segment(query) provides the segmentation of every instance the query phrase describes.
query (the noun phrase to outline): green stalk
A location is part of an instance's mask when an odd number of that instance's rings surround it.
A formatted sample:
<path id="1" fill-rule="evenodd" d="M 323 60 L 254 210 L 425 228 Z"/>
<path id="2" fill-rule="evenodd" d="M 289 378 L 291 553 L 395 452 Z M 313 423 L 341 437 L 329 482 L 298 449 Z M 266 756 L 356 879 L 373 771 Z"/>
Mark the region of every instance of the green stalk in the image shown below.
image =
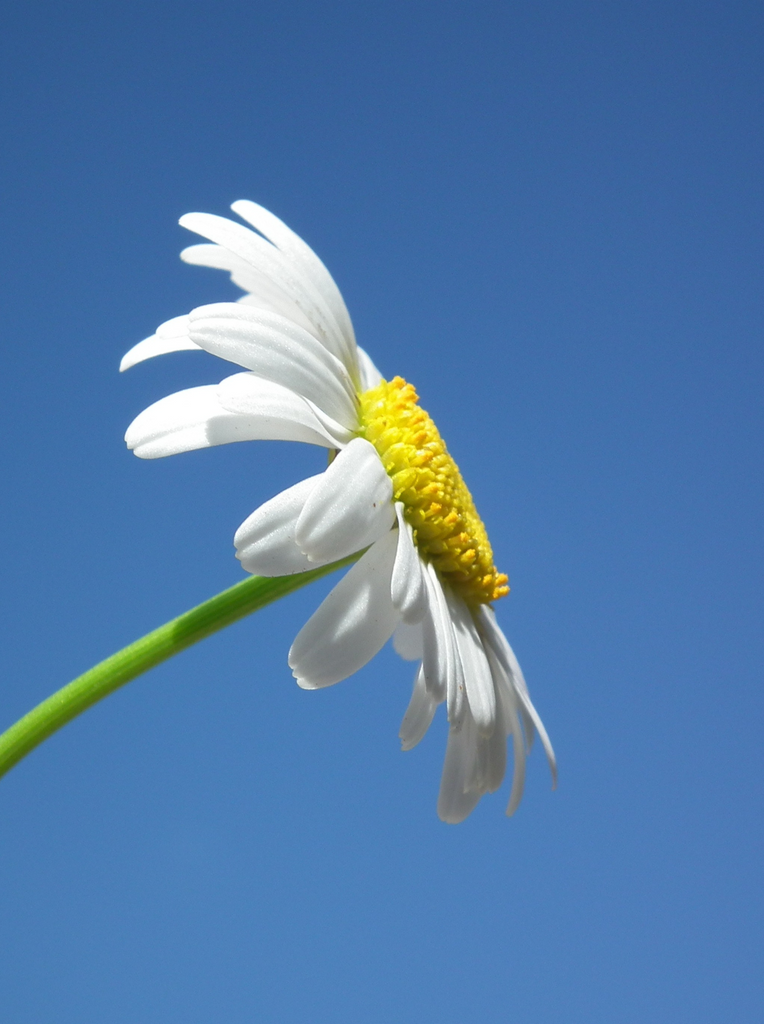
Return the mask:
<path id="1" fill-rule="evenodd" d="M 0 778 L 47 738 L 78 715 L 131 680 L 204 638 L 313 581 L 356 560 L 360 552 L 340 561 L 302 573 L 274 578 L 252 576 L 174 619 L 124 648 L 75 679 L 34 708 L 0 736 Z"/>

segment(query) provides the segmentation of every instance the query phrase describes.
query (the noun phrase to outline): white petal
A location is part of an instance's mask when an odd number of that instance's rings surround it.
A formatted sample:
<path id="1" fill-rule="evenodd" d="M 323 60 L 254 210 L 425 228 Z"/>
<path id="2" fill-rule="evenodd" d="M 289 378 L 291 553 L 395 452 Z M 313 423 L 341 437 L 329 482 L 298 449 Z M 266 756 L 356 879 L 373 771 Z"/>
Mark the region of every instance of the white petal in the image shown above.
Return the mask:
<path id="1" fill-rule="evenodd" d="M 279 439 L 300 440 L 330 448 L 339 448 L 353 438 L 351 433 L 331 419 L 319 415 L 311 403 L 287 388 L 249 372 L 244 372 L 227 377 L 218 385 L 217 392 L 221 406 L 230 412 L 263 421 L 263 430 L 270 429 L 269 434 L 263 433 L 260 439 Z M 282 424 L 292 424 L 295 430 L 305 427 L 306 435 L 281 438 Z"/>
<path id="2" fill-rule="evenodd" d="M 496 709 L 495 728 L 490 736 L 480 733 L 468 707 L 461 727 L 452 727 L 449 735 L 438 806 L 438 814 L 446 821 L 455 823 L 461 821 L 470 813 L 484 793 L 495 791 L 500 785 L 504 775 L 506 763 L 506 733 L 503 716 L 503 708 L 500 704 Z"/>
<path id="3" fill-rule="evenodd" d="M 526 746 L 519 714 L 516 696 L 503 668 L 490 646 L 486 646 L 486 652 L 494 681 L 497 705 L 497 724 L 490 742 L 498 744 L 500 741 L 503 749 L 500 755 L 504 765 L 497 763 L 495 777 L 489 791 L 494 791 L 501 782 L 504 773 L 506 761 L 506 735 L 512 735 L 514 758 L 514 766 L 511 791 L 506 813 L 511 816 L 518 807 L 523 794 L 526 766 Z"/>
<path id="4" fill-rule="evenodd" d="M 505 726 L 504 706 L 497 692 L 495 696 L 496 707 L 494 727 L 490 735 L 479 732 L 476 725 L 473 734 L 475 738 L 475 755 L 471 771 L 466 782 L 467 787 L 481 795 L 487 792 L 494 792 L 501 785 L 506 769 L 507 745 L 507 730 Z M 520 731 L 521 746 L 520 751 L 523 756 L 522 766 L 524 770 L 524 748 L 522 731 Z M 493 675 L 493 665 L 486 651 L 486 656 L 491 666 L 491 670 Z M 493 681 L 496 687 L 495 677 Z"/>
<path id="5" fill-rule="evenodd" d="M 474 771 L 476 752 L 476 731 L 474 723 L 469 714 L 461 728 L 450 728 L 438 802 L 438 815 L 444 822 L 456 824 L 464 820 L 471 812 L 479 801 L 481 793 L 468 787 Z"/>
<path id="6" fill-rule="evenodd" d="M 427 593 L 427 611 L 422 621 L 423 641 L 423 661 L 425 680 L 429 691 L 440 701 L 447 697 L 449 721 L 455 722 L 461 720 L 464 703 L 463 678 L 451 621 L 441 584 L 432 565 L 427 564 L 424 575 Z"/>
<path id="7" fill-rule="evenodd" d="M 305 401 L 317 419 L 322 425 L 325 433 L 329 436 L 335 438 L 337 443 L 333 446 L 338 449 L 345 447 L 356 435 L 355 427 L 351 428 L 343 426 L 334 419 L 325 413 L 322 409 L 309 399 L 305 399 Z"/>
<path id="8" fill-rule="evenodd" d="M 362 391 L 377 387 L 384 378 L 364 349 L 357 345 L 357 352 L 360 376 L 360 386 Z"/>
<path id="9" fill-rule="evenodd" d="M 412 696 L 400 728 L 399 736 L 404 751 L 411 749 L 419 743 L 429 728 L 433 718 L 438 703 L 427 690 L 424 680 L 423 670 L 421 666 L 415 678 Z"/>
<path id="10" fill-rule="evenodd" d="M 441 668 L 445 657 L 445 675 L 442 679 L 445 685 L 449 723 L 458 728 L 462 722 L 468 709 L 466 698 L 463 666 L 456 637 L 455 630 L 445 593 L 445 588 L 431 563 L 426 564 L 426 576 L 428 591 L 429 618 L 435 633 L 435 640 L 438 650 L 438 663 Z M 429 676 L 428 655 L 431 642 L 426 624 L 428 616 L 423 621 L 425 674 L 429 684 Z"/>
<path id="11" fill-rule="evenodd" d="M 266 440 L 290 440 L 333 448 L 334 443 L 317 420 L 296 395 L 291 402 L 285 389 L 261 381 L 264 385 L 260 412 L 250 414 L 235 413 L 224 407 L 218 397 L 218 386 L 212 385 L 197 387 L 174 393 L 158 401 L 139 414 L 129 426 L 125 436 L 126 444 L 140 458 L 151 459 L 237 441 Z M 275 390 L 268 394 L 269 386 Z"/>
<path id="12" fill-rule="evenodd" d="M 331 592 L 297 636 L 289 655 L 289 664 L 300 686 L 310 689 L 331 685 L 354 673 L 369 661 L 392 635 L 398 620 L 389 595 L 390 582 L 397 538 L 391 530 L 368 550 Z"/>
<path id="13" fill-rule="evenodd" d="M 269 312 L 234 303 L 218 303 L 197 308 L 189 315 L 191 339 L 206 351 L 253 371 L 259 376 L 282 385 L 312 401 L 327 414 L 351 430 L 357 426 L 358 417 L 354 386 L 341 362 L 328 352 L 315 337 L 285 318 Z"/>
<path id="14" fill-rule="evenodd" d="M 493 682 L 488 662 L 483 648 L 483 644 L 477 630 L 470 611 L 464 601 L 450 588 L 444 588 L 454 628 L 455 635 L 464 673 L 465 689 L 471 712 L 479 732 L 489 736 L 493 730 L 496 713 L 496 707 Z"/>
<path id="15" fill-rule="evenodd" d="M 189 333 L 188 316 L 184 315 L 170 319 L 158 327 L 154 335 L 143 340 L 131 348 L 123 357 L 120 364 L 120 373 L 141 362 L 153 357 L 177 351 L 190 350 L 199 350 L 199 346 L 190 340 Z"/>
<path id="16" fill-rule="evenodd" d="M 258 416 L 248 416 L 232 413 L 221 406 L 217 394 L 217 385 L 189 389 L 169 395 L 146 409 L 130 424 L 125 436 L 126 444 L 140 458 L 151 459 L 232 442 L 266 439 L 300 441 L 331 448 L 331 444 L 320 431 L 320 425 L 314 430 L 285 416 L 280 417 L 278 409 L 273 409 L 270 416 L 267 408 Z"/>
<path id="17" fill-rule="evenodd" d="M 488 792 L 494 792 L 500 787 L 506 771 L 507 747 L 506 730 L 504 724 L 502 710 L 497 710 L 497 724 L 491 736 L 482 740 L 487 749 L 487 765 L 485 777 L 486 788 Z M 524 771 L 525 759 L 525 753 L 522 741 L 522 731 L 520 737 L 521 744 L 519 754 L 522 761 L 522 768 Z M 517 800 L 518 804 L 522 791 L 522 785 Z"/>
<path id="18" fill-rule="evenodd" d="M 395 651 L 405 660 L 412 661 L 423 660 L 423 631 L 421 623 L 411 624 L 400 622 L 396 628 L 393 638 L 393 644 Z"/>
<path id="19" fill-rule="evenodd" d="M 182 260 L 190 264 L 225 270 L 229 272 L 232 282 L 248 294 L 237 300 L 261 308 L 270 310 L 286 317 L 317 336 L 316 328 L 296 303 L 274 282 L 267 276 L 228 250 L 218 245 L 205 243 L 191 246 L 183 250 L 180 255 Z"/>
<path id="20" fill-rule="evenodd" d="M 165 339 L 174 339 L 187 338 L 189 333 L 189 318 L 187 314 L 183 314 L 170 319 L 160 324 L 155 333 L 157 337 Z"/>
<path id="21" fill-rule="evenodd" d="M 516 695 L 515 690 L 521 690 L 528 697 L 528 691 L 526 681 L 515 656 L 496 620 L 494 611 L 488 606 L 482 606 L 479 619 L 480 629 L 484 636 L 487 649 L 498 649 L 501 653 L 496 656 L 501 658 L 506 686 L 511 692 L 516 710 L 519 715 L 526 738 L 526 748 L 530 752 L 536 732 L 532 716 L 528 713 L 524 705 Z M 510 661 L 510 656 L 515 667 L 517 671 L 513 671 Z"/>
<path id="22" fill-rule="evenodd" d="M 180 220 L 181 225 L 226 248 L 274 281 L 299 307 L 315 327 L 318 336 L 329 351 L 341 360 L 354 377 L 358 374 L 355 351 L 348 343 L 322 295 L 318 293 L 310 281 L 272 244 L 250 230 L 225 218 L 203 213 L 191 213 L 183 216 Z"/>
<path id="23" fill-rule="evenodd" d="M 530 717 L 538 733 L 545 751 L 552 779 L 552 789 L 556 788 L 557 782 L 557 768 L 556 759 L 552 745 L 546 730 L 537 712 L 528 695 L 514 688 L 521 706 Z"/>
<path id="24" fill-rule="evenodd" d="M 201 351 L 200 347 L 188 338 L 178 338 L 172 339 L 162 338 L 157 335 L 153 335 L 141 341 L 131 348 L 122 358 L 118 371 L 123 372 L 142 362 L 154 357 L 179 351 Z"/>
<path id="25" fill-rule="evenodd" d="M 361 438 L 354 438 L 345 449 L 341 451 L 327 469 L 306 503 L 297 525 L 296 540 L 301 549 L 312 559 L 323 562 L 334 561 L 368 546 L 390 531 L 396 519 L 392 499 L 392 484 L 373 445 Z"/>
<path id="26" fill-rule="evenodd" d="M 414 623 L 420 622 L 427 608 L 427 599 L 424 578 L 424 569 L 414 542 L 412 529 L 404 517 L 404 505 L 400 502 L 395 502 L 395 511 L 398 523 L 398 544 L 392 578 L 391 593 L 393 604 L 399 611 L 404 622 Z"/>
<path id="27" fill-rule="evenodd" d="M 315 568 L 315 562 L 310 562 L 296 544 L 294 537 L 296 522 L 309 495 L 321 478 L 320 474 L 306 479 L 282 492 L 265 503 L 249 516 L 236 532 L 234 539 L 236 555 L 245 570 L 256 575 L 269 576 L 287 575 Z"/>
<path id="28" fill-rule="evenodd" d="M 283 252 L 300 270 L 305 277 L 309 280 L 328 306 L 349 345 L 354 345 L 355 339 L 350 317 L 340 291 L 328 270 L 320 259 L 306 243 L 282 221 L 268 210 L 249 200 L 240 200 L 233 203 L 231 209 L 258 230 Z"/>
<path id="29" fill-rule="evenodd" d="M 481 631 L 502 666 L 517 698 L 521 712 L 528 716 L 538 733 L 545 751 L 551 772 L 553 789 L 556 785 L 557 777 L 556 758 L 546 730 L 537 712 L 530 699 L 524 677 L 513 651 L 502 631 L 499 627 L 492 610 L 486 606 L 482 606 L 480 619 Z"/>
<path id="30" fill-rule="evenodd" d="M 477 731 L 476 725 L 471 729 L 474 740 L 474 756 L 468 776 L 465 783 L 468 789 L 481 796 L 485 793 L 494 793 L 501 784 L 507 764 L 507 738 L 502 720 L 500 728 L 496 728 L 489 737 Z M 497 722 L 500 718 L 502 712 L 497 712 Z"/>
<path id="31" fill-rule="evenodd" d="M 513 704 L 511 691 L 507 691 L 506 705 L 508 722 L 513 742 L 514 766 L 511 791 L 506 810 L 507 816 L 512 816 L 517 809 L 522 798 L 524 788 L 526 768 L 526 751 L 522 728 L 516 706 Z"/>

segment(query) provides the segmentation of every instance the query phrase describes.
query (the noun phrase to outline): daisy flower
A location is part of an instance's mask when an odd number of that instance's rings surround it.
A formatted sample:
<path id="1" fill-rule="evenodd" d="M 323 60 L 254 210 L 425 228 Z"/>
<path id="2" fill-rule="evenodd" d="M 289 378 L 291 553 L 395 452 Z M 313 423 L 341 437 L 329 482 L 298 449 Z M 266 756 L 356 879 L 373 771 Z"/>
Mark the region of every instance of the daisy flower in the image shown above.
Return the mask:
<path id="1" fill-rule="evenodd" d="M 496 569 L 488 536 L 463 479 L 432 419 L 419 405 L 415 388 L 398 376 L 387 382 L 357 343 L 346 305 L 331 275 L 311 248 L 272 213 L 249 201 L 237 201 L 231 208 L 247 225 L 204 213 L 186 214 L 179 223 L 207 240 L 180 253 L 187 263 L 223 269 L 245 294 L 238 301 L 204 305 L 166 322 L 123 357 L 121 370 L 163 353 L 202 349 L 244 369 L 215 384 L 178 391 L 144 410 L 127 429 L 126 442 L 138 457 L 150 459 L 235 441 L 275 439 L 305 442 L 329 449 L 329 463 L 325 471 L 295 484 L 254 511 L 234 534 L 236 554 L 246 572 L 268 577 L 297 573 L 362 553 L 297 635 L 288 662 L 300 687 L 314 689 L 336 684 L 364 666 L 390 638 L 401 657 L 419 663 L 399 736 L 406 751 L 423 738 L 440 703 L 446 703 L 449 733 L 438 803 L 439 817 L 453 824 L 466 818 L 484 793 L 496 791 L 505 775 L 508 736 L 512 739 L 514 770 L 507 812 L 512 815 L 522 796 L 527 752 L 537 731 L 555 777 L 555 759 L 546 731 L 531 701 L 520 666 L 495 617 L 492 604 L 508 592 L 507 577 Z"/>

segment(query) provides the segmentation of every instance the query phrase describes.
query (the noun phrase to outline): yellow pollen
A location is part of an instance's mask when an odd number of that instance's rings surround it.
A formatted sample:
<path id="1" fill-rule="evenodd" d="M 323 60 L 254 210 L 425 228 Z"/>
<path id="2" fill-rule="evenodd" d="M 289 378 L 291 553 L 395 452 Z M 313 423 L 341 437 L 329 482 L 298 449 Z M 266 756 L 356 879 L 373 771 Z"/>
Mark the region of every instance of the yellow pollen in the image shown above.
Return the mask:
<path id="1" fill-rule="evenodd" d="M 394 500 L 403 502 L 406 518 L 412 527 L 417 548 L 444 579 L 470 604 L 488 603 L 508 594 L 507 576 L 496 570 L 487 533 L 463 478 L 430 416 L 419 407 L 416 389 L 399 376 L 384 382 L 360 395 L 362 429 L 359 433 L 374 445 L 393 484 Z"/>

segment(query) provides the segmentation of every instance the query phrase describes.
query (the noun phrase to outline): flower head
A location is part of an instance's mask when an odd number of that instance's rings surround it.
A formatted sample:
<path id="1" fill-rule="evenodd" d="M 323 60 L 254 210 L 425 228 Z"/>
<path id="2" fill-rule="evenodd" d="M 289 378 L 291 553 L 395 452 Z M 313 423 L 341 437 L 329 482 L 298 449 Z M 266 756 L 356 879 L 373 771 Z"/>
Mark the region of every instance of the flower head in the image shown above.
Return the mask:
<path id="1" fill-rule="evenodd" d="M 514 773 L 507 813 L 515 811 L 522 794 L 527 749 L 538 731 L 555 778 L 555 757 L 516 660 L 490 605 L 508 592 L 507 577 L 496 569 L 487 533 L 463 478 L 430 416 L 419 406 L 415 388 L 398 376 L 387 382 L 356 342 L 349 314 L 335 282 L 314 252 L 276 216 L 250 201 L 239 201 L 231 208 L 255 230 L 218 216 L 196 213 L 181 217 L 181 224 L 210 241 L 183 250 L 185 262 L 227 270 L 244 293 L 239 302 L 208 304 L 167 322 L 124 355 L 121 370 L 159 354 L 198 348 L 245 368 L 217 384 L 177 392 L 148 407 L 128 428 L 126 442 L 140 458 L 154 458 L 234 441 L 265 439 L 298 440 L 330 449 L 328 469 L 287 489 L 254 511 L 234 534 L 235 551 L 245 571 L 269 577 L 296 573 L 364 552 L 300 631 L 288 655 L 298 685 L 309 690 L 331 685 L 358 671 L 391 639 L 402 658 L 419 662 L 412 697 L 399 733 L 404 749 L 411 749 L 424 737 L 438 705 L 445 702 L 450 728 L 437 812 L 445 821 L 459 822 L 469 814 L 483 794 L 498 789 L 505 772 L 508 736 L 513 737 Z"/>

